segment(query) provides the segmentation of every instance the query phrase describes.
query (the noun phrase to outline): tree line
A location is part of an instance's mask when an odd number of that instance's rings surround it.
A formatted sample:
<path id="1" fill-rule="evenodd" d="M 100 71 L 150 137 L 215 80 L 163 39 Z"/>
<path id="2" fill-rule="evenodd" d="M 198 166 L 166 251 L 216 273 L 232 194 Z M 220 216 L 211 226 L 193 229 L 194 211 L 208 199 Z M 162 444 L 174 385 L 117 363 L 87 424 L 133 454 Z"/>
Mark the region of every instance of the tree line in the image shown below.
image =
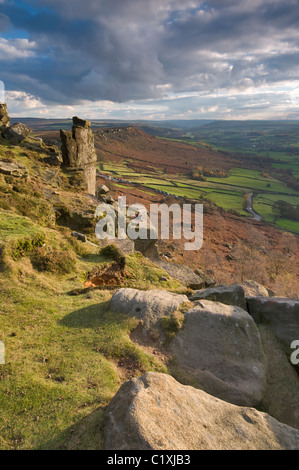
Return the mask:
<path id="1" fill-rule="evenodd" d="M 285 218 L 296 221 L 299 221 L 299 204 L 295 206 L 283 200 L 279 200 L 274 203 L 272 207 L 273 215 L 277 218 Z"/>

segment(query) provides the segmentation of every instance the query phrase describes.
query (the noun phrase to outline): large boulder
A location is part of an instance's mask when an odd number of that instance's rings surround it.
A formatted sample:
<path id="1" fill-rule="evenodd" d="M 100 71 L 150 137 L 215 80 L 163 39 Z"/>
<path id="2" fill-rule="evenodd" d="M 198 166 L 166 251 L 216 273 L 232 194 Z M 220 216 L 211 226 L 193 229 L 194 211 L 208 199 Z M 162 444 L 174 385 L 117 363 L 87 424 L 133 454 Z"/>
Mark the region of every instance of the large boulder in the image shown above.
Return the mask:
<path id="1" fill-rule="evenodd" d="M 267 360 L 268 365 L 267 372 L 267 381 L 266 390 L 263 397 L 263 409 L 272 416 L 278 420 L 299 430 L 299 377 L 295 370 L 289 362 L 286 356 L 282 350 L 278 341 L 275 337 L 273 332 L 269 329 L 267 325 L 259 325 L 258 327 L 260 334 L 263 347 Z"/>
<path id="2" fill-rule="evenodd" d="M 206 300 L 202 300 L 199 304 L 185 313 L 184 326 L 177 334 L 170 345 L 170 350 L 174 355 L 179 369 L 194 378 L 200 388 L 211 394 L 234 404 L 248 406 L 256 406 L 261 402 L 266 383 L 266 360 L 261 343 L 259 332 L 253 320 L 248 313 L 240 308 Z"/>
<path id="3" fill-rule="evenodd" d="M 156 264 L 163 269 L 168 272 L 169 275 L 175 279 L 179 280 L 182 284 L 189 288 L 194 289 L 200 289 L 206 286 L 206 282 L 204 278 L 196 274 L 187 266 L 171 262 L 158 261 Z"/>
<path id="4" fill-rule="evenodd" d="M 249 280 L 238 284 L 234 284 L 225 286 L 212 287 L 195 292 L 191 298 L 194 301 L 198 300 L 203 299 L 211 300 L 223 303 L 229 305 L 233 305 L 238 306 L 246 310 L 247 308 L 247 299 L 253 297 L 260 296 L 269 297 L 268 291 L 262 286 L 254 281 Z"/>
<path id="5" fill-rule="evenodd" d="M 21 123 L 16 123 L 12 125 L 13 126 L 7 128 L 2 134 L 5 139 L 10 143 L 14 145 L 16 145 L 20 143 L 27 138 L 30 134 L 32 132 L 30 128 Z"/>
<path id="6" fill-rule="evenodd" d="M 268 415 L 251 408 L 240 407 L 227 403 L 209 395 L 203 391 L 189 386 L 182 385 L 166 374 L 148 373 L 137 379 L 133 379 L 123 384 L 108 406 L 104 433 L 105 439 L 105 449 L 110 450 L 282 450 L 286 449 L 294 450 L 299 448 L 299 431 L 277 421 Z"/>
<path id="7" fill-rule="evenodd" d="M 289 356 L 293 351 L 290 347 L 292 342 L 295 340 L 299 340 L 299 300 L 291 300 L 287 298 L 281 298 L 277 297 L 265 298 L 260 297 L 256 298 L 248 299 L 248 311 L 257 324 L 266 324 L 274 333 L 276 337 L 280 342 L 285 353 Z"/>
<path id="8" fill-rule="evenodd" d="M 120 288 L 112 296 L 110 307 L 112 311 L 129 315 L 142 320 L 145 329 L 147 330 L 154 326 L 161 317 L 169 316 L 177 310 L 184 302 L 188 302 L 187 296 L 168 292 L 163 290 L 155 289 L 147 291 L 142 291 L 130 288 Z"/>

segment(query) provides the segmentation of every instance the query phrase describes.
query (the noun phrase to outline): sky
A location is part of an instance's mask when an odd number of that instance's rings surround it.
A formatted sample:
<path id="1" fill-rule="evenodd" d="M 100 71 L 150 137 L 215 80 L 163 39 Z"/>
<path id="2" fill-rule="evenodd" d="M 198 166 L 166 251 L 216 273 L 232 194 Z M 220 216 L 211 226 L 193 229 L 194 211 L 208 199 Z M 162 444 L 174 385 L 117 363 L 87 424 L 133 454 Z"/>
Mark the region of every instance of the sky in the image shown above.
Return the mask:
<path id="1" fill-rule="evenodd" d="M 299 0 L 49 0 L 0 0 L 0 101 L 7 101 L 10 117 L 70 118 L 75 115 L 89 119 L 161 120 L 180 119 L 299 119 Z"/>

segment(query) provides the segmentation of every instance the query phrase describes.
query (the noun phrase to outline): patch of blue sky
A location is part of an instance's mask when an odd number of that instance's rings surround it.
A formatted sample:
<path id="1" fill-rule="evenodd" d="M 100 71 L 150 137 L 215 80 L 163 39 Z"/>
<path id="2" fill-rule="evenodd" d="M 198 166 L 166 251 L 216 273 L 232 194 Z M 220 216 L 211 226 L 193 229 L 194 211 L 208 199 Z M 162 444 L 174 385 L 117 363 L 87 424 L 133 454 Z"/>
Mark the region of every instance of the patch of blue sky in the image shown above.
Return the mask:
<path id="1" fill-rule="evenodd" d="M 29 32 L 23 29 L 13 28 L 8 29 L 5 33 L 1 34 L 1 37 L 5 39 L 28 39 L 29 37 Z"/>

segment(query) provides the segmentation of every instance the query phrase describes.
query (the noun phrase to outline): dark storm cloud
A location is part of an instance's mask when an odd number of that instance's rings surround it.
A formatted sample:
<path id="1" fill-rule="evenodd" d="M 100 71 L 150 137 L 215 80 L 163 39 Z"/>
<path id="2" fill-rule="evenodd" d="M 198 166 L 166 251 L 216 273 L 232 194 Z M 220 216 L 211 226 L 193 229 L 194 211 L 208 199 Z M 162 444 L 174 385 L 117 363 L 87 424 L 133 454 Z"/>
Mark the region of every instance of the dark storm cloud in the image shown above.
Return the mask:
<path id="1" fill-rule="evenodd" d="M 211 0 L 207 1 L 187 0 L 183 2 L 175 0 L 71 0 L 63 2 L 56 0 L 35 0 L 24 2 L 8 0 L 1 4 L 0 31 L 26 30 L 28 34 L 28 41 L 17 47 L 24 47 L 24 60 L 15 52 L 16 44 L 0 42 L 1 77 L 8 89 L 25 91 L 39 97 L 46 102 L 67 103 L 77 103 L 81 100 L 108 100 L 121 102 L 151 98 L 162 98 L 166 92 L 203 91 L 232 88 L 242 90 L 248 86 L 292 80 L 298 78 L 299 31 L 297 27 L 299 19 L 299 0 Z"/>

